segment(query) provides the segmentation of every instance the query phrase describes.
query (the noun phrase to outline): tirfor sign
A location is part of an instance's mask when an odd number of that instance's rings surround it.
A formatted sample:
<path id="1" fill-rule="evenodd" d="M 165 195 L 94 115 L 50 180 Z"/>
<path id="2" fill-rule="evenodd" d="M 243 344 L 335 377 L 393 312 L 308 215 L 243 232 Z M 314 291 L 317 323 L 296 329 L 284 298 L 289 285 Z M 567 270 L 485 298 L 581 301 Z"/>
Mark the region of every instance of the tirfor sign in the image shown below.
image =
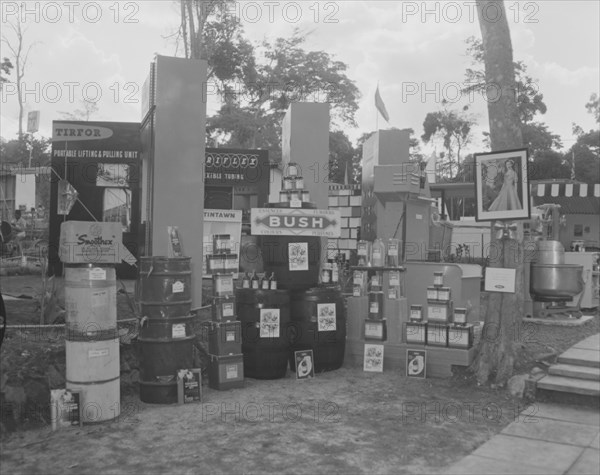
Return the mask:
<path id="1" fill-rule="evenodd" d="M 253 235 L 269 235 L 308 236 L 336 238 L 340 236 L 340 212 L 335 210 L 309 209 L 274 208 L 253 208 L 251 211 L 251 231 Z"/>

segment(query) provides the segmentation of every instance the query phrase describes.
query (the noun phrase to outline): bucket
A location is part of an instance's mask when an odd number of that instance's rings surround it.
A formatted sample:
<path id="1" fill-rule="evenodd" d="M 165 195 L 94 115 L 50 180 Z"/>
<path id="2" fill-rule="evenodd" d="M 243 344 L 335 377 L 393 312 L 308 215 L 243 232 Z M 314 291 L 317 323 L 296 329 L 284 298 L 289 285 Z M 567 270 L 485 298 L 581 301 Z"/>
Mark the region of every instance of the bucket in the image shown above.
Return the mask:
<path id="1" fill-rule="evenodd" d="M 289 333 L 290 337 L 290 351 L 289 355 L 290 367 L 295 371 L 294 360 L 294 352 L 302 350 L 313 350 L 315 372 L 328 371 L 338 369 L 342 366 L 344 357 L 346 333 L 346 316 L 343 296 L 340 290 L 328 288 L 313 288 L 306 291 L 291 293 L 291 321 Z"/>
<path id="2" fill-rule="evenodd" d="M 241 321 L 242 331 L 242 350 L 244 362 L 244 372 L 247 377 L 258 379 L 277 379 L 282 378 L 286 375 L 289 344 L 287 332 L 290 321 L 290 299 L 289 292 L 284 290 L 270 290 L 236 289 L 236 300 L 237 318 Z"/>
<path id="3" fill-rule="evenodd" d="M 99 422 L 111 420 L 119 416 L 120 412 L 120 379 L 119 340 L 115 338 L 103 340 L 98 339 L 93 341 L 88 338 L 82 338 L 77 340 L 66 339 L 66 387 L 71 390 L 77 390 L 81 392 L 82 420 L 85 423 Z"/>
<path id="4" fill-rule="evenodd" d="M 70 265 L 66 264 L 64 270 L 64 278 L 66 321 L 67 331 L 85 334 L 91 336 L 99 336 L 116 329 L 117 316 L 116 275 L 114 267 L 95 267 L 91 264 L 77 265 Z"/>
<path id="5" fill-rule="evenodd" d="M 168 258 L 152 256 L 153 257 L 141 257 L 137 292 L 141 315 L 151 318 L 167 318 L 189 314 L 191 309 L 191 279 L 192 275 L 191 266 L 191 258 L 187 257 Z"/>

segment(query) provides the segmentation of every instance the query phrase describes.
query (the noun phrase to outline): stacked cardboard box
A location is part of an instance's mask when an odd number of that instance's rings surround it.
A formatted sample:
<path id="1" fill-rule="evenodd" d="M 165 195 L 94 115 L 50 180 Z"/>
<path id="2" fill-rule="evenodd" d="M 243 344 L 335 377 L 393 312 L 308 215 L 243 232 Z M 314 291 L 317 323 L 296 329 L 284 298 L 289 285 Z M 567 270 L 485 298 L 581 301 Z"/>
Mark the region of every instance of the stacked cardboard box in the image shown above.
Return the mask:
<path id="1" fill-rule="evenodd" d="M 333 184 L 329 186 L 329 209 L 335 209 L 340 211 L 341 219 L 341 231 L 340 238 L 336 239 L 329 239 L 328 250 L 328 258 L 333 258 L 339 253 L 345 254 L 347 260 L 350 260 L 352 253 L 356 251 L 361 223 L 362 197 L 360 193 L 360 185 L 343 185 Z"/>
<path id="2" fill-rule="evenodd" d="M 242 387 L 244 382 L 242 346 L 241 322 L 236 321 L 236 310 L 233 279 L 233 274 L 215 274 L 213 278 L 213 289 L 212 320 L 202 324 L 202 340 L 207 346 L 210 359 L 209 370 L 209 387 L 220 390 Z"/>

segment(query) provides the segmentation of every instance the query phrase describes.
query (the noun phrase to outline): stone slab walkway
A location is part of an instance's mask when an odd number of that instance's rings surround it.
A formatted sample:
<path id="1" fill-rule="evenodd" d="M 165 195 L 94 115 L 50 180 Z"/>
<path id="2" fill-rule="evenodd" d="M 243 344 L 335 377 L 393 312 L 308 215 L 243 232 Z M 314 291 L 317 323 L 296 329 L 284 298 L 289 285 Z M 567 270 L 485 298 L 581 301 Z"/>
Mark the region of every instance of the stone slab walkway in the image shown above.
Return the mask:
<path id="1" fill-rule="evenodd" d="M 449 469 L 446 474 L 564 474 L 568 475 L 581 474 L 600 474 L 600 413 L 598 409 L 559 405 L 534 403 L 500 433 Z"/>

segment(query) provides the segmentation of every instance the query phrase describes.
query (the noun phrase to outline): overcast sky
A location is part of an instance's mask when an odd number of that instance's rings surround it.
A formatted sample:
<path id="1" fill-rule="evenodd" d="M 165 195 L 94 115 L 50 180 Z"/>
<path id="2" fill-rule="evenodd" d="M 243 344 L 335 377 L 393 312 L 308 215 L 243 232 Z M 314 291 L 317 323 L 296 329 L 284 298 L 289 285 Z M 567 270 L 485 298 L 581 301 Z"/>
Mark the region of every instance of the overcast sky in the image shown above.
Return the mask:
<path id="1" fill-rule="evenodd" d="M 358 128 L 343 129 L 353 140 L 376 127 L 374 96 L 377 83 L 390 116 L 389 124 L 379 117 L 378 127 L 412 127 L 419 137 L 423 132 L 422 125 L 426 113 L 440 109 L 442 99 L 447 98 L 457 109 L 469 103 L 484 129 L 488 129 L 485 103 L 479 95 L 471 98 L 457 94 L 470 60 L 465 54 L 467 36 L 481 36 L 473 2 L 352 1 L 318 2 L 257 1 L 239 3 L 233 11 L 241 18 L 248 39 L 258 42 L 267 37 L 289 36 L 295 27 L 312 31 L 305 48 L 326 51 L 349 66 L 348 76 L 355 81 L 362 95 L 357 116 Z M 62 118 L 59 112 L 80 108 L 81 98 L 98 98 L 99 111 L 92 119 L 114 121 L 139 121 L 141 113 L 141 88 L 155 54 L 176 56 L 176 44 L 169 37 L 178 27 L 178 2 L 166 1 L 118 2 L 84 2 L 25 2 L 29 12 L 23 17 L 27 42 L 39 42 L 31 51 L 24 81 L 27 91 L 26 110 L 41 110 L 40 134 L 50 136 L 51 121 Z M 591 93 L 599 91 L 600 2 L 596 1 L 506 1 L 515 59 L 524 61 L 548 107 L 548 113 L 540 119 L 561 136 L 566 148 L 574 143 L 571 129 L 573 121 L 587 130 L 596 125 L 584 107 Z M 6 140 L 16 137 L 18 109 L 15 92 L 10 85 L 4 88 L 1 99 L 1 134 Z M 10 35 L 4 22 L 17 19 L 13 13 L 18 2 L 2 1 L 2 33 Z M 209 105 L 209 113 L 219 107 L 214 99 Z M 2 45 L 1 56 L 8 56 L 8 50 Z M 476 140 L 470 151 L 479 151 Z"/>

